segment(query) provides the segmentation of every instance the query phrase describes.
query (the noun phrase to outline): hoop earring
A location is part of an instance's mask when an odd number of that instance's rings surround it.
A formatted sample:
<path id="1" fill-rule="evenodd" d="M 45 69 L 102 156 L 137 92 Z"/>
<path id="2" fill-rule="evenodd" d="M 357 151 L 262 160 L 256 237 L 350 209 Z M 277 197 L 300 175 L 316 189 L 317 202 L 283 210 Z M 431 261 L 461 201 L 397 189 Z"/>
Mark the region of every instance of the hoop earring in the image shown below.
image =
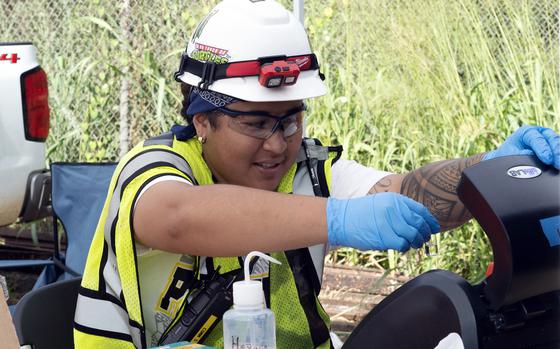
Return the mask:
<path id="1" fill-rule="evenodd" d="M 206 137 L 199 136 L 197 137 L 198 141 L 202 144 L 205 144 L 206 142 Z"/>

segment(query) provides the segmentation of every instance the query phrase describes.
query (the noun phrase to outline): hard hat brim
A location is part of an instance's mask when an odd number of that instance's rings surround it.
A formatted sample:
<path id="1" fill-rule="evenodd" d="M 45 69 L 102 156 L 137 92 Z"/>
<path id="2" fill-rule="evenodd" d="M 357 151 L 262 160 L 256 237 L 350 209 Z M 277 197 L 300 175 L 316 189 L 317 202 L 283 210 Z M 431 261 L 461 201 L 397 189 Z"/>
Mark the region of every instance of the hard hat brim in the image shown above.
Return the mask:
<path id="1" fill-rule="evenodd" d="M 317 70 L 301 72 L 295 85 L 272 88 L 267 88 L 259 84 L 257 76 L 224 79 L 215 81 L 210 85 L 208 89 L 246 101 L 255 102 L 266 102 L 283 101 L 300 100 L 322 96 L 327 93 L 327 88 L 324 82 L 320 78 Z M 179 76 L 179 79 L 189 85 L 197 86 L 200 81 L 200 77 L 190 73 L 186 72 Z"/>

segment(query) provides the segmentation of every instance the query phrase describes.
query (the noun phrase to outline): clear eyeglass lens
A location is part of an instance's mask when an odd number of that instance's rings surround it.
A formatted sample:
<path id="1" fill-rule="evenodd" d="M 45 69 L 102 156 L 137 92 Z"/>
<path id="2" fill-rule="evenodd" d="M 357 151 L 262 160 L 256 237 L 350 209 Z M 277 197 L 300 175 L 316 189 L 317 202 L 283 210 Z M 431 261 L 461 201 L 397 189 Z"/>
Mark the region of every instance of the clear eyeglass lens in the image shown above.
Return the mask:
<path id="1" fill-rule="evenodd" d="M 301 127 L 301 126 L 296 117 L 295 116 L 287 119 L 282 123 L 284 137 L 289 137 L 293 135 L 298 132 Z"/>
<path id="2" fill-rule="evenodd" d="M 231 118 L 230 117 L 229 126 L 236 131 L 248 136 L 261 139 L 266 139 L 270 137 L 278 122 L 278 119 L 271 117 L 244 115 Z M 293 135 L 301 128 L 297 119 L 297 115 L 293 115 L 281 121 L 284 137 L 288 137 Z"/>
<path id="3" fill-rule="evenodd" d="M 275 125 L 275 121 L 271 118 L 256 116 L 239 116 L 237 117 L 231 118 L 229 123 L 230 127 L 239 132 L 246 135 L 258 138 L 265 138 L 270 132 Z"/>

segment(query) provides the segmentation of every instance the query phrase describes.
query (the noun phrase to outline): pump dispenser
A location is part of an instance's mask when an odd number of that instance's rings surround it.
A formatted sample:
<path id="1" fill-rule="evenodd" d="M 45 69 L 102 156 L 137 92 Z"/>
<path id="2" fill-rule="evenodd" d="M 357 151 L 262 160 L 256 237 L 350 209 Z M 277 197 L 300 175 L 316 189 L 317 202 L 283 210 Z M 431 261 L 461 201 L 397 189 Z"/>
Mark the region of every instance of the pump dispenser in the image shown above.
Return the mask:
<path id="1" fill-rule="evenodd" d="M 245 281 L 238 281 L 233 284 L 233 308 L 227 311 L 223 317 L 224 349 L 239 349 L 243 348 L 276 349 L 275 324 L 275 320 L 273 312 L 265 307 L 265 301 L 262 282 L 250 279 L 250 272 L 249 268 L 250 260 L 254 257 L 260 257 L 277 264 L 281 264 L 279 261 L 263 253 L 257 251 L 253 251 L 248 254 L 244 262 L 244 269 Z"/>

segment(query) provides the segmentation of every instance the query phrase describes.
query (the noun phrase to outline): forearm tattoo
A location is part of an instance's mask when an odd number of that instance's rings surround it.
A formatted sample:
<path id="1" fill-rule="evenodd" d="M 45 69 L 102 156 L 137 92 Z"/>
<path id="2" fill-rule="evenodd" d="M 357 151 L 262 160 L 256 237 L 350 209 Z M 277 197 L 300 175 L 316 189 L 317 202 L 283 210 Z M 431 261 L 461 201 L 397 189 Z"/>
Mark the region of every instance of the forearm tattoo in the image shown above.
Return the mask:
<path id="1" fill-rule="evenodd" d="M 473 217 L 458 198 L 456 190 L 463 170 L 468 167 L 481 161 L 483 154 L 478 154 L 472 157 L 441 161 L 426 165 L 405 175 L 401 184 L 400 193 L 409 197 L 421 203 L 429 209 L 432 214 L 436 217 L 441 225 L 442 231 L 452 229 L 461 225 Z M 374 186 L 370 192 L 371 194 L 388 191 L 392 184 L 390 176 L 381 180 Z"/>
<path id="2" fill-rule="evenodd" d="M 473 217 L 458 198 L 456 190 L 463 170 L 468 167 L 481 161 L 483 154 L 478 154 L 473 157 L 449 160 L 438 162 L 424 166 L 417 170 L 411 172 L 404 177 L 401 187 L 401 194 L 406 195 L 421 203 L 429 209 L 438 220 L 441 226 L 442 230 L 448 230 L 461 225 Z"/>
<path id="3" fill-rule="evenodd" d="M 372 194 L 391 191 L 390 190 L 390 186 L 391 187 L 393 183 L 392 184 L 391 176 L 388 176 L 381 179 L 372 187 L 368 193 L 368 194 Z"/>

